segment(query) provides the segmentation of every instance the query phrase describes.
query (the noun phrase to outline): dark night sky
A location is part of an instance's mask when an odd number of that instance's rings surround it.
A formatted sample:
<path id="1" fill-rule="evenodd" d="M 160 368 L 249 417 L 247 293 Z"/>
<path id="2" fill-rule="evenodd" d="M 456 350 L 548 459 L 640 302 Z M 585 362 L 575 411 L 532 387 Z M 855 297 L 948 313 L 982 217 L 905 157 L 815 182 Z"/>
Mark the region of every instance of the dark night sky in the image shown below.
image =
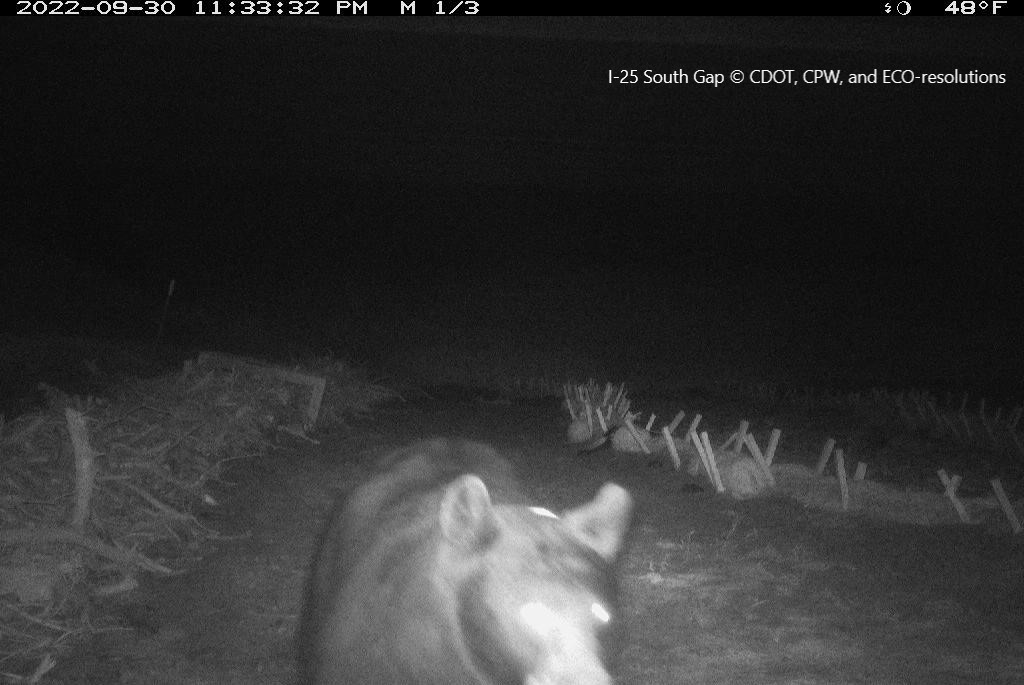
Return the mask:
<path id="1" fill-rule="evenodd" d="M 342 346 L 376 361 L 426 340 L 458 335 L 469 349 L 488 336 L 513 347 L 564 348 L 614 360 L 620 373 L 680 365 L 814 384 L 931 383 L 1024 391 L 1022 120 L 1024 100 L 1021 20 L 721 19 L 488 19 L 460 22 L 378 18 L 359 22 L 330 20 L 6 21 L 0 28 L 4 170 L 10 174 L 1 211 L 10 236 L 4 273 L 4 326 L 20 331 L 152 336 L 167 282 L 177 279 L 171 330 L 180 342 L 217 346 Z M 1005 73 L 1002 85 L 609 85 L 608 69 L 729 73 L 765 68 L 838 70 Z"/>

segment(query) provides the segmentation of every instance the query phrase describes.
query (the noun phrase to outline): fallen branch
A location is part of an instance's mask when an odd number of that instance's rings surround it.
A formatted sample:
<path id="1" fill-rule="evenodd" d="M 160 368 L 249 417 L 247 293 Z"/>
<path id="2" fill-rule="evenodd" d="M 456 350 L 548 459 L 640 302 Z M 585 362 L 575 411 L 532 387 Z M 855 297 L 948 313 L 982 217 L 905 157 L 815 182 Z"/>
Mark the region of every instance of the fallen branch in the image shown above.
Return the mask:
<path id="1" fill-rule="evenodd" d="M 951 477 L 946 473 L 944 469 L 939 469 L 937 473 L 944 487 L 945 493 L 950 500 L 962 523 L 971 523 L 970 518 L 963 504 L 957 496 L 956 491 L 962 480 L 960 476 L 956 475 Z"/>
<path id="2" fill-rule="evenodd" d="M 1002 487 L 1000 480 L 997 478 L 990 481 L 999 503 L 1010 524 L 1014 534 L 1019 534 L 1024 529 Z"/>
<path id="3" fill-rule="evenodd" d="M 17 544 L 38 547 L 53 543 L 63 543 L 82 547 L 114 562 L 121 565 L 136 567 L 163 575 L 175 575 L 179 573 L 160 564 L 136 552 L 126 551 L 103 542 L 97 539 L 67 528 L 51 528 L 40 528 L 0 530 L 0 544 L 15 545 Z"/>

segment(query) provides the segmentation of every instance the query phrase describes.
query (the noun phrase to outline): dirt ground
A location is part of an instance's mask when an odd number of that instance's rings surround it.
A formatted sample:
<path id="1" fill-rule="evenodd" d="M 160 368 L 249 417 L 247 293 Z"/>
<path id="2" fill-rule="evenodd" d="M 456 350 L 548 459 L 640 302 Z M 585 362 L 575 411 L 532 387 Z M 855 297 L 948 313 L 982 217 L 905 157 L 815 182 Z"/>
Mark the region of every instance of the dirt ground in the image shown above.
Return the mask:
<path id="1" fill-rule="evenodd" d="M 349 487 L 379 455 L 398 445 L 429 435 L 462 436 L 493 443 L 513 461 L 528 496 L 554 510 L 588 501 L 602 482 L 613 479 L 630 490 L 637 501 L 633 529 L 620 568 L 626 639 L 617 671 L 621 685 L 703 684 L 1024 683 L 1024 544 L 1005 533 L 963 526 L 917 527 L 810 509 L 789 498 L 776 497 L 736 502 L 701 490 L 668 468 L 606 450 L 581 456 L 563 442 L 564 423 L 554 402 L 504 405 L 423 401 L 382 413 L 351 435 L 320 436 L 318 447 L 287 445 L 250 466 L 222 519 L 210 523 L 235 536 L 186 575 L 154 583 L 107 610 L 120 616 L 127 628 L 101 634 L 50 673 L 56 683 L 290 684 L 294 677 L 292 645 L 304 575 L 322 518 L 335 495 Z M 784 436 L 777 459 L 787 462 L 786 441 Z"/>

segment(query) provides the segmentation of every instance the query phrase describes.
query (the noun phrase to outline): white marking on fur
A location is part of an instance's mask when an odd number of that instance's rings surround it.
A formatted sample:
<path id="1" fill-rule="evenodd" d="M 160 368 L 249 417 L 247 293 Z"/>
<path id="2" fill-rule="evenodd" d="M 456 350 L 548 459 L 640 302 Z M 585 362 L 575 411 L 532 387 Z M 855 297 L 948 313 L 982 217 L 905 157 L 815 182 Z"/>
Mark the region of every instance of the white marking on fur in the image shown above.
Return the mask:
<path id="1" fill-rule="evenodd" d="M 560 518 L 555 514 L 546 508 L 540 507 L 528 507 L 531 512 L 540 516 L 557 519 Z"/>
<path id="2" fill-rule="evenodd" d="M 526 624 L 540 636 L 545 637 L 558 628 L 560 623 L 564 622 L 557 615 L 557 614 L 544 604 L 540 602 L 530 602 L 521 606 L 519 612 L 521 617 Z"/>

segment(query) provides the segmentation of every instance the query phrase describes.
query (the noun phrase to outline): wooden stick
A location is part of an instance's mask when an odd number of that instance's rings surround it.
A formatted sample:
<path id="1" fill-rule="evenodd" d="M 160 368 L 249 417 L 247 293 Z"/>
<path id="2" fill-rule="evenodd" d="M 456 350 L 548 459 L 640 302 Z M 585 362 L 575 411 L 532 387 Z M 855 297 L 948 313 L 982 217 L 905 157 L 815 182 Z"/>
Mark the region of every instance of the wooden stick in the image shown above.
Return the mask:
<path id="1" fill-rule="evenodd" d="M 725 492 L 725 488 L 722 480 L 720 474 L 707 432 L 703 430 L 700 437 L 706 452 L 707 458 L 711 468 L 716 490 L 720 493 Z"/>
<path id="2" fill-rule="evenodd" d="M 650 431 L 656 417 L 656 415 L 652 413 L 645 427 L 645 430 Z"/>
<path id="3" fill-rule="evenodd" d="M 684 411 L 680 410 L 676 415 L 668 426 L 669 433 L 673 434 L 681 422 L 685 415 Z"/>
<path id="4" fill-rule="evenodd" d="M 661 431 L 666 443 L 675 470 L 678 471 L 681 469 L 681 461 L 673 438 L 667 426 L 663 426 Z"/>
<path id="5" fill-rule="evenodd" d="M 618 405 L 619 401 L 623 398 L 625 386 L 625 382 L 622 382 L 619 389 L 614 402 L 613 401 L 613 406 Z"/>
<path id="6" fill-rule="evenodd" d="M 692 431 L 688 434 L 696 449 L 703 465 L 708 478 L 712 485 L 716 485 L 712 474 L 711 467 L 707 458 L 704 447 L 700 439 L 694 431 Z"/>
<path id="7" fill-rule="evenodd" d="M 937 473 L 944 487 L 945 494 L 950 500 L 962 523 L 970 523 L 970 519 L 963 504 L 956 495 L 956 490 L 961 481 L 961 476 L 948 476 L 944 469 L 939 469 Z"/>
<path id="8" fill-rule="evenodd" d="M 839 481 L 842 501 L 842 507 L 844 511 L 848 510 L 850 499 L 844 460 L 843 450 L 840 448 L 835 450 L 836 469 Z"/>
<path id="9" fill-rule="evenodd" d="M 607 422 L 600 409 L 599 408 L 596 412 L 601 428 L 603 434 L 606 434 L 608 431 L 608 426 Z"/>
<path id="10" fill-rule="evenodd" d="M 617 410 L 619 415 L 624 415 L 628 413 L 631 405 L 631 400 L 625 397 L 620 404 Z"/>
<path id="11" fill-rule="evenodd" d="M 646 454 L 652 454 L 646 440 L 642 438 L 638 430 L 633 423 L 631 418 L 627 416 L 625 419 L 625 425 L 642 450 Z"/>
<path id="12" fill-rule="evenodd" d="M 815 470 L 816 474 L 822 475 L 826 466 L 835 446 L 835 440 L 832 438 L 828 438 L 822 448 Z"/>
<path id="13" fill-rule="evenodd" d="M 306 408 L 306 427 L 311 429 L 316 425 L 321 408 L 326 388 L 327 379 L 323 376 L 310 376 L 303 374 L 294 374 L 292 382 L 303 382 L 311 388 L 311 396 Z M 303 381 L 296 380 L 304 375 L 307 380 Z"/>
<path id="14" fill-rule="evenodd" d="M 720 447 L 720 451 L 725 451 L 732 447 L 737 440 L 738 436 L 738 432 L 733 432 L 730 436 Z"/>
<path id="15" fill-rule="evenodd" d="M 142 499 L 152 506 L 156 513 L 172 521 L 198 522 L 194 516 L 180 511 L 165 503 L 141 487 L 129 481 L 123 481 L 117 480 L 112 482 L 119 487 L 129 490 L 137 495 Z"/>
<path id="16" fill-rule="evenodd" d="M 745 442 L 755 462 L 766 479 L 766 483 L 771 487 L 775 487 L 775 480 L 767 462 L 764 457 L 752 434 L 746 433 L 745 438 Z"/>
<path id="17" fill-rule="evenodd" d="M 781 430 L 776 428 L 772 430 L 769 442 L 765 454 L 765 461 L 769 466 L 772 464 L 777 446 L 781 435 Z"/>
<path id="18" fill-rule="evenodd" d="M 742 420 L 737 431 L 737 436 L 735 446 L 735 451 L 738 455 L 742 450 L 742 448 L 745 443 L 745 439 L 749 429 L 750 423 L 748 420 Z"/>
<path id="19" fill-rule="evenodd" d="M 700 421 L 702 417 L 702 415 L 698 413 L 692 418 L 687 434 L 696 432 L 696 428 Z"/>
<path id="20" fill-rule="evenodd" d="M 69 544 L 83 547 L 122 566 L 135 566 L 162 575 L 176 575 L 181 573 L 161 565 L 136 552 L 121 549 L 96 538 L 68 528 L 43 527 L 43 528 L 10 529 L 0 530 L 0 543 L 45 547 L 53 543 Z"/>
<path id="21" fill-rule="evenodd" d="M 94 458 L 98 453 L 89 445 L 89 437 L 84 414 L 74 409 L 68 407 L 65 411 L 65 418 L 73 449 L 76 478 L 75 479 L 75 500 L 72 516 L 71 525 L 72 529 L 79 533 L 83 533 L 89 516 L 89 512 L 96 472 Z"/>
<path id="22" fill-rule="evenodd" d="M 1010 524 L 1013 534 L 1019 534 L 1024 529 L 1017 515 L 1005 493 L 999 479 L 995 478 L 990 480 L 990 482 L 1002 509 Z"/>

